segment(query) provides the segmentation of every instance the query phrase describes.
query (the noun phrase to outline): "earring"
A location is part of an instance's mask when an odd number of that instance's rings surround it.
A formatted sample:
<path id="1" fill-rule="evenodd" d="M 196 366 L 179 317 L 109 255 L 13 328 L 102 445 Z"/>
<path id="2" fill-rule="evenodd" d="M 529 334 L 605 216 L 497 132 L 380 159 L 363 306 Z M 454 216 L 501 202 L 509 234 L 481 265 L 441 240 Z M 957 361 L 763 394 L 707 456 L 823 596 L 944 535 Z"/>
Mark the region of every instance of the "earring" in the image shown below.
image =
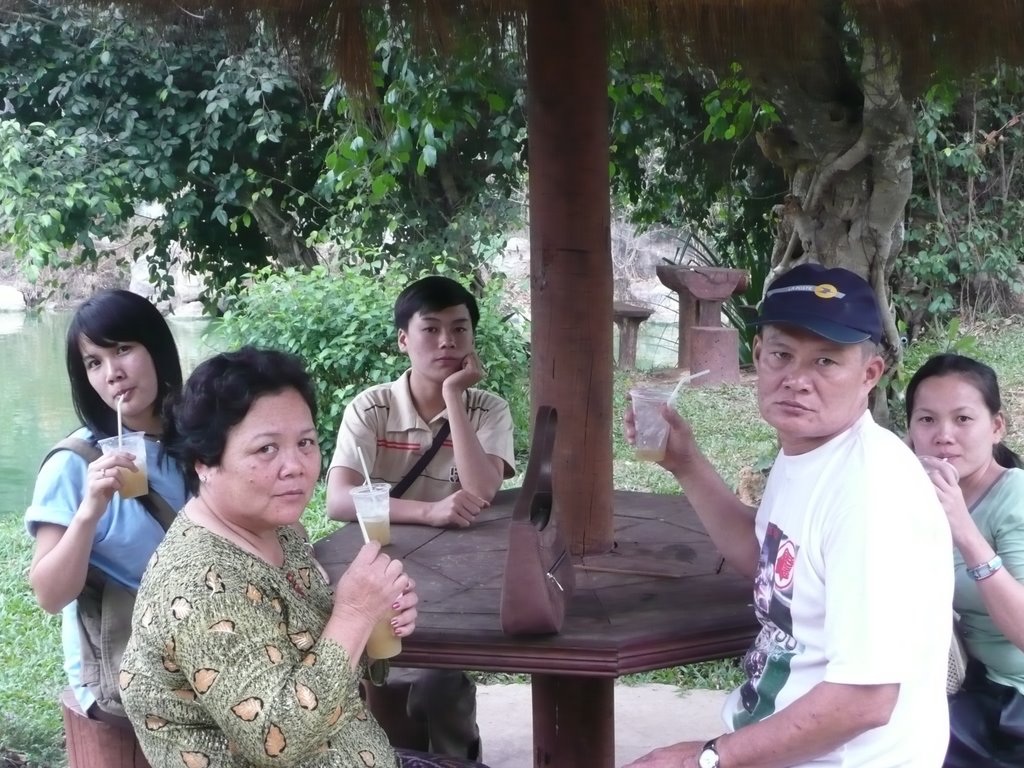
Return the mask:
<path id="1" fill-rule="evenodd" d="M 201 484 L 206 484 L 208 479 L 207 475 L 204 474 L 199 476 L 199 481 L 200 479 Z"/>

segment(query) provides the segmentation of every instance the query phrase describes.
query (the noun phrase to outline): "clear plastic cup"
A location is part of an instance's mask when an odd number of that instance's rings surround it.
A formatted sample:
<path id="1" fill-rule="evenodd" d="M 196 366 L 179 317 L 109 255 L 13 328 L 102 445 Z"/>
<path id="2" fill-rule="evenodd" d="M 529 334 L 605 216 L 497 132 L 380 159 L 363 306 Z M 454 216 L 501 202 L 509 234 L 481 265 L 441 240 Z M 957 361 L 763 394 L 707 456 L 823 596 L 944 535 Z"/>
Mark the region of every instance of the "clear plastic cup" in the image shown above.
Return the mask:
<path id="1" fill-rule="evenodd" d="M 667 403 L 668 393 L 660 390 L 632 389 L 630 392 L 636 429 L 635 440 L 636 457 L 641 460 L 657 462 L 664 460 L 669 427 L 661 412 L 661 408 Z"/>
<path id="2" fill-rule="evenodd" d="M 122 498 L 126 499 L 139 497 L 148 493 L 148 472 L 146 459 L 145 432 L 123 432 L 119 438 L 115 436 L 98 441 L 98 445 L 104 455 L 119 453 L 125 453 L 130 454 L 138 470 L 132 471 L 121 467 L 117 468 L 120 474 L 121 486 L 119 493 Z"/>
<path id="3" fill-rule="evenodd" d="M 387 483 L 375 483 L 351 488 L 350 493 L 354 504 L 357 517 L 365 529 L 370 539 L 378 542 L 383 546 L 390 544 L 390 494 L 391 485 Z"/>
<path id="4" fill-rule="evenodd" d="M 373 483 L 352 488 L 350 492 L 358 519 L 370 540 L 377 541 L 383 546 L 390 544 L 390 493 L 391 485 L 387 483 Z M 373 659 L 387 659 L 398 655 L 402 649 L 401 639 L 394 634 L 390 621 L 396 613 L 391 611 L 388 617 L 376 624 L 373 628 L 366 644 L 366 655 Z"/>
<path id="5" fill-rule="evenodd" d="M 389 659 L 402 652 L 402 642 L 400 637 L 396 636 L 390 623 L 391 618 L 396 614 L 392 611 L 387 618 L 374 625 L 366 644 L 366 655 L 373 659 Z"/>

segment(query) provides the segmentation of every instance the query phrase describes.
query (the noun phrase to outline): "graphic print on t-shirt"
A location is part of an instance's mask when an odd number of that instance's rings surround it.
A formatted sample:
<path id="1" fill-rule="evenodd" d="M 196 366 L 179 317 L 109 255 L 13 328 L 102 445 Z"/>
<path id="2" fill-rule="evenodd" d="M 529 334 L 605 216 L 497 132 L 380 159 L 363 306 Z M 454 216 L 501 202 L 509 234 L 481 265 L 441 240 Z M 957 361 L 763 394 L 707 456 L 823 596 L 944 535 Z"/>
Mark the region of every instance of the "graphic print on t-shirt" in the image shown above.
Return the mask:
<path id="1" fill-rule="evenodd" d="M 743 710 L 734 715 L 733 723 L 736 728 L 761 720 L 775 712 L 777 696 L 788 680 L 790 673 L 790 663 L 799 646 L 793 636 L 793 624 L 791 610 L 795 572 L 799 548 L 776 524 L 769 522 L 760 554 L 754 585 L 754 599 L 755 613 L 763 628 L 743 659 L 743 668 L 748 681 L 739 689 Z"/>

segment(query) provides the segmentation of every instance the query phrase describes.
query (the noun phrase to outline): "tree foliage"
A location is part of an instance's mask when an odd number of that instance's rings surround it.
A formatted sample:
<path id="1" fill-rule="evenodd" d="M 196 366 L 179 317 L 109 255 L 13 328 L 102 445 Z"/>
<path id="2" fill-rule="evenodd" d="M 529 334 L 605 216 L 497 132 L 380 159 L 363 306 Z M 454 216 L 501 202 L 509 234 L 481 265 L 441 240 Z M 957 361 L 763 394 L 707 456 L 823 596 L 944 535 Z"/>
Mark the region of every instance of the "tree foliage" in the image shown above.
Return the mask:
<path id="1" fill-rule="evenodd" d="M 613 183 L 618 199 L 639 227 L 672 227 L 692 235 L 682 246 L 695 252 L 706 266 L 744 268 L 750 276 L 745 292 L 730 301 L 725 309 L 741 335 L 741 357 L 749 363 L 751 332 L 745 322 L 760 299 L 770 266 L 775 234 L 772 209 L 782 201 L 788 186 L 782 170 L 770 163 L 757 145 L 757 135 L 779 122 L 773 106 L 756 98 L 738 65 L 733 65 L 727 77 L 717 78 L 711 71 L 697 67 L 688 70 L 672 69 L 663 54 L 646 46 L 637 50 L 616 49 L 612 58 L 611 78 Z"/>
<path id="2" fill-rule="evenodd" d="M 375 29 L 376 46 L 371 68 L 376 95 L 372 103 L 351 96 L 342 86 L 332 89 L 324 103 L 338 115 L 333 147 L 326 157 L 324 183 L 339 202 L 330 224 L 333 239 L 345 250 L 371 249 L 382 260 L 403 259 L 404 268 L 415 271 L 429 267 L 438 257 L 454 262 L 467 274 L 489 260 L 503 247 L 508 230 L 522 214 L 515 201 L 525 164 L 524 70 L 511 42 L 446 62 L 416 54 L 410 49 L 412 32 L 405 24 L 390 25 L 385 17 L 377 17 Z"/>
<path id="3" fill-rule="evenodd" d="M 172 247 L 179 243 L 187 255 L 186 268 L 223 282 L 273 262 L 309 265 L 313 260 L 303 241 L 318 220 L 324 220 L 329 212 L 308 193 L 319 175 L 318 154 L 326 151 L 324 138 L 317 128 L 318 114 L 280 56 L 255 34 L 245 41 L 232 40 L 213 20 L 202 23 L 189 21 L 155 30 L 126 18 L 115 8 L 90 12 L 75 6 L 23 0 L 0 10 L 0 72 L 8 85 L 13 114 L 1 124 L 6 141 L 0 174 L 5 200 L 0 217 L 0 232 L 26 260 L 29 271 L 64 260 L 62 249 L 78 245 L 81 259 L 95 259 L 98 238 L 119 236 L 128 225 L 148 248 L 153 279 L 163 279 L 178 256 Z M 161 203 L 164 216 L 139 223 L 135 207 L 142 202 Z"/>
<path id="4" fill-rule="evenodd" d="M 378 20 L 375 68 L 376 103 L 353 98 L 326 73 L 307 70 L 301 81 L 287 53 L 266 42 L 258 25 L 241 33 L 211 12 L 200 22 L 187 18 L 152 29 L 112 8 L 97 11 L 40 0 L 19 0 L 0 11 L 0 72 L 9 84 L 13 114 L 0 122 L 5 149 L 0 158 L 0 238 L 10 241 L 30 271 L 67 261 L 65 249 L 74 246 L 79 259 L 94 259 L 101 238 L 118 236 L 131 224 L 139 246 L 148 248 L 152 280 L 163 281 L 176 261 L 206 278 L 215 291 L 264 266 L 309 268 L 320 259 L 312 245 L 323 244 L 350 264 L 369 258 L 381 263 L 400 257 L 416 270 L 443 256 L 471 272 L 503 246 L 509 222 L 520 214 L 512 201 L 522 171 L 525 136 L 521 67 L 502 49 L 452 72 L 408 57 L 410 30 Z M 139 223 L 136 207 L 143 202 L 160 203 L 165 214 Z"/>
<path id="5" fill-rule="evenodd" d="M 937 83 L 916 102 L 917 144 L 914 156 L 915 182 L 908 213 L 907 249 L 894 271 L 894 298 L 907 335 L 911 338 L 934 321 L 945 322 L 954 313 L 1013 309 L 1024 290 L 1020 264 L 1024 255 L 1024 69 L 1001 65 L 964 81 Z"/>

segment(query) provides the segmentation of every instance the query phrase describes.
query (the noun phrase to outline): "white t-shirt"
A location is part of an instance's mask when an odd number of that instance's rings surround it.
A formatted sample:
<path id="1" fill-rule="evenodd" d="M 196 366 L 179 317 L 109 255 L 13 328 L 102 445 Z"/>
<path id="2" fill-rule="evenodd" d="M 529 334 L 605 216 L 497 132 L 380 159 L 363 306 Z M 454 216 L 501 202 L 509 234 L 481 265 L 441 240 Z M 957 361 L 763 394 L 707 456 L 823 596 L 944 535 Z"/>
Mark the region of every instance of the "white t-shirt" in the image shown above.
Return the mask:
<path id="1" fill-rule="evenodd" d="M 749 681 L 728 697 L 722 714 L 730 730 L 770 717 L 793 703 L 820 682 L 863 685 L 899 683 L 899 698 L 888 724 L 861 734 L 836 751 L 801 765 L 842 768 L 937 768 L 942 764 L 948 737 L 948 713 L 944 685 L 951 629 L 952 581 L 952 541 L 946 518 L 931 484 L 916 457 L 894 434 L 876 425 L 867 411 L 851 428 L 815 450 L 791 457 L 781 452 L 774 464 L 756 520 L 756 533 L 762 549 L 754 589 L 755 612 L 763 628 L 742 662 Z"/>

